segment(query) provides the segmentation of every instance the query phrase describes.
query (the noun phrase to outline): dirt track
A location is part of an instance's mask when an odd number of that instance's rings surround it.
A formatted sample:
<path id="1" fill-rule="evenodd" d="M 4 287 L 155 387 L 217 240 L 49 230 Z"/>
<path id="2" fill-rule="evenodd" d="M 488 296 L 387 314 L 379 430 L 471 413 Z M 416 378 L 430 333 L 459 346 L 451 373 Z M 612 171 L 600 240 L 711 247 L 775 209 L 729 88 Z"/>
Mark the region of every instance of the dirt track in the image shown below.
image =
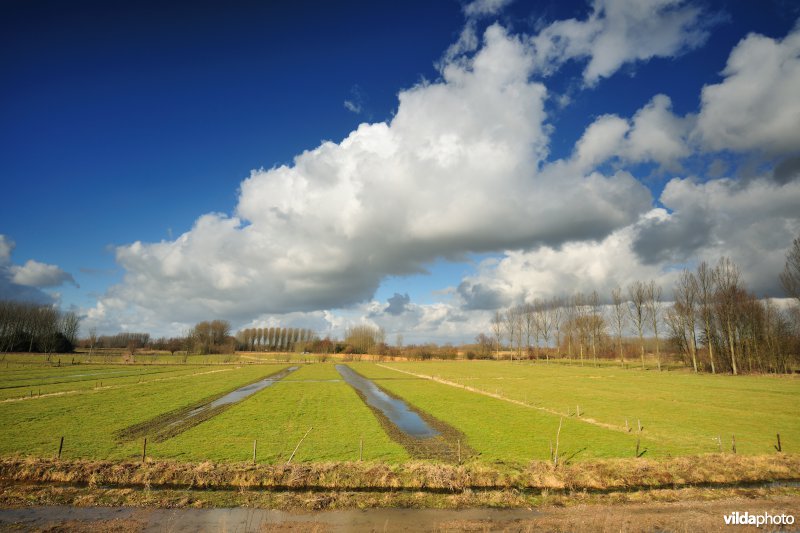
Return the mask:
<path id="1" fill-rule="evenodd" d="M 702 531 L 800 531 L 798 524 L 786 528 L 743 526 L 725 526 L 723 516 L 734 511 L 754 513 L 789 514 L 800 520 L 800 497 L 793 496 L 764 499 L 731 499 L 714 501 L 609 505 L 580 505 L 562 508 L 552 507 L 516 510 L 476 509 L 457 510 L 409 509 L 385 509 L 349 510 L 300 513 L 245 508 L 223 509 L 167 509 L 108 507 L 31 507 L 0 510 L 0 529 L 4 531 L 79 531 L 156 532 L 224 531 L 247 532 L 274 531 L 316 531 L 320 532 L 363 531 L 566 531 L 574 532 L 663 531 L 687 532 Z"/>

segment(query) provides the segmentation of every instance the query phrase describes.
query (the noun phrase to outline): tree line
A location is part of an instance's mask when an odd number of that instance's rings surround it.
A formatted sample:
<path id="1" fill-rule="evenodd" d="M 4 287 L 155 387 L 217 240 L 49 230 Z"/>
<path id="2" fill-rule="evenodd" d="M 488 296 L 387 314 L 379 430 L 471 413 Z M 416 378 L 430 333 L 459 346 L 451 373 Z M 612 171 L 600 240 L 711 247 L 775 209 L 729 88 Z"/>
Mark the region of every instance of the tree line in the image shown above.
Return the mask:
<path id="1" fill-rule="evenodd" d="M 15 352 L 36 352 L 50 354 L 57 352 L 71 352 L 77 344 L 79 328 L 79 317 L 72 311 L 62 311 L 51 305 L 43 305 L 30 302 L 22 302 L 7 300 L 0 300 L 0 353 Z"/>
<path id="2" fill-rule="evenodd" d="M 230 323 L 224 320 L 200 321 L 194 327 L 178 337 L 163 337 L 152 339 L 150 333 L 123 332 L 112 335 L 97 336 L 95 328 L 90 329 L 88 336 L 80 341 L 82 347 L 89 350 L 90 358 L 95 349 L 121 349 L 126 351 L 130 356 L 134 356 L 138 350 L 149 350 L 169 351 L 173 356 L 176 352 L 193 353 L 204 355 L 215 353 L 232 353 L 236 347 L 236 339 L 230 335 L 231 329 Z"/>
<path id="3" fill-rule="evenodd" d="M 627 332 L 633 331 L 638 341 L 638 356 L 644 368 L 646 351 L 653 352 L 659 371 L 663 363 L 662 348 L 668 348 L 696 372 L 725 373 L 759 372 L 788 373 L 800 362 L 800 238 L 794 240 L 780 280 L 789 295 L 796 300 L 791 307 L 780 307 L 772 300 L 758 298 L 748 290 L 736 265 L 729 258 L 723 258 L 713 267 L 702 261 L 695 271 L 683 270 L 672 290 L 672 301 L 666 304 L 661 287 L 654 281 L 634 281 L 624 288 L 613 288 L 605 304 L 596 290 L 588 294 L 577 293 L 568 298 L 537 299 L 532 302 L 497 311 L 491 321 L 493 339 L 482 333 L 475 340 L 483 353 L 492 343 L 498 352 L 505 342 L 514 358 L 559 355 L 597 361 L 598 357 L 617 358 L 624 366 L 626 353 L 624 340 Z"/>
<path id="4" fill-rule="evenodd" d="M 249 328 L 241 330 L 236 334 L 237 349 L 247 351 L 293 352 L 294 351 L 305 351 L 316 338 L 315 334 L 311 329 L 301 328 L 270 327 L 266 328 Z"/>

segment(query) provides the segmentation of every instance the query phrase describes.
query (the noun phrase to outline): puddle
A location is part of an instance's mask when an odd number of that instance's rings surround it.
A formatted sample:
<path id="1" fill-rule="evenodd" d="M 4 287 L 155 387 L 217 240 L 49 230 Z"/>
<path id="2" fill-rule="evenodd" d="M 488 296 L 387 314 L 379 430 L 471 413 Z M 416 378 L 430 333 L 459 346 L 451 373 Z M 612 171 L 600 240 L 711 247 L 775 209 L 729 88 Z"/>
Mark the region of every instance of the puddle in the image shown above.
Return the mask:
<path id="1" fill-rule="evenodd" d="M 131 426 L 120 431 L 117 435 L 120 439 L 129 440 L 145 436 L 152 436 L 157 441 L 163 441 L 187 430 L 219 414 L 232 405 L 272 385 L 298 369 L 298 366 L 292 366 L 256 382 L 242 387 L 213 400 L 194 407 L 184 408 L 161 415 L 149 421 Z"/>
<path id="2" fill-rule="evenodd" d="M 526 509 L 387 509 L 380 508 L 301 512 L 245 508 L 174 509 L 111 507 L 40 506 L 0 510 L 0 529 L 51 530 L 73 530 L 100 531 L 114 525 L 126 530 L 150 532 L 177 531 L 314 531 L 337 532 L 368 531 L 429 531 L 456 530 L 461 525 L 473 525 L 484 532 L 488 526 L 500 525 L 499 530 L 506 530 L 506 526 L 515 526 L 522 520 L 529 520 L 539 515 L 537 511 Z"/>
<path id="3" fill-rule="evenodd" d="M 211 402 L 196 408 L 189 412 L 184 419 L 199 415 L 201 413 L 226 405 L 238 402 L 270 386 L 276 382 L 282 379 L 292 372 L 296 371 L 299 367 L 293 366 L 260 381 L 243 387 L 233 391 Z M 178 420 L 172 424 L 176 424 L 184 420 Z"/>
<path id="4" fill-rule="evenodd" d="M 380 411 L 405 434 L 420 439 L 432 438 L 441 434 L 427 424 L 417 413 L 411 410 L 405 402 L 390 396 L 381 390 L 370 380 L 363 377 L 345 365 L 336 365 L 336 369 L 347 383 L 362 393 L 369 405 Z"/>

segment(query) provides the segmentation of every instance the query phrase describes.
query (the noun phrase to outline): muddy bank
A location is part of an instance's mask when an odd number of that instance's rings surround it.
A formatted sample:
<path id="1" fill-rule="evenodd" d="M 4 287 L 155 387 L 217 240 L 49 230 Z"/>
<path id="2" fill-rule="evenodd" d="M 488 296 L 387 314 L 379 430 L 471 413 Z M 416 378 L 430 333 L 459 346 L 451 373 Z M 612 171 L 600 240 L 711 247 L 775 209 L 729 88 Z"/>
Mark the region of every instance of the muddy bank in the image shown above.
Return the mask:
<path id="1" fill-rule="evenodd" d="M 129 427 L 119 431 L 116 436 L 120 440 L 132 440 L 147 436 L 156 442 L 160 442 L 179 434 L 221 413 L 242 400 L 274 384 L 299 368 L 292 366 L 247 385 L 202 400 L 198 403 L 162 414 L 155 418 Z"/>
<path id="2" fill-rule="evenodd" d="M 467 445 L 465 436 L 458 430 L 392 394 L 346 365 L 337 365 L 336 368 L 350 386 L 374 414 L 386 433 L 396 442 L 403 446 L 413 458 L 442 461 L 452 463 L 460 463 L 475 456 L 475 452 Z"/>
<path id="3" fill-rule="evenodd" d="M 344 531 L 564 531 L 578 532 L 657 531 L 723 531 L 732 527 L 725 525 L 724 516 L 734 512 L 763 513 L 792 515 L 797 523 L 800 511 L 800 498 L 791 496 L 762 496 L 756 498 L 734 497 L 714 501 L 692 502 L 688 501 L 616 504 L 581 504 L 563 508 L 549 506 L 508 510 L 480 508 L 453 510 L 429 509 L 387 509 L 345 510 L 299 513 L 260 509 L 232 508 L 210 509 L 162 509 L 119 507 L 84 507 L 56 506 L 0 509 L 0 530 L 157 532 L 234 531 L 240 532 L 291 531 L 339 532 Z M 735 526 L 737 531 L 769 531 L 775 529 Z"/>

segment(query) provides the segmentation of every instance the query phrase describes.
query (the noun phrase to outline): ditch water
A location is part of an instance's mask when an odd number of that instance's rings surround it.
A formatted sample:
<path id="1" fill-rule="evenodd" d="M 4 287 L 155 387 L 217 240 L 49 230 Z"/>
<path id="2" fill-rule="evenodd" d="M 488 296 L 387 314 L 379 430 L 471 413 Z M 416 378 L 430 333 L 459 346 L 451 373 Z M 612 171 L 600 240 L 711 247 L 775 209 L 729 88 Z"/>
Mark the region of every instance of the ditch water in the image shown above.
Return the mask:
<path id="1" fill-rule="evenodd" d="M 173 423 L 173 425 L 212 409 L 222 406 L 238 402 L 270 386 L 298 369 L 299 367 L 293 366 L 262 380 L 235 390 L 213 401 L 194 409 L 188 413 L 184 418 Z"/>
<path id="2" fill-rule="evenodd" d="M 364 395 L 368 404 L 374 408 L 379 410 L 395 425 L 404 433 L 415 438 L 424 439 L 436 436 L 440 433 L 431 427 L 415 412 L 410 409 L 406 403 L 401 400 L 393 398 L 380 389 L 370 380 L 363 377 L 345 365 L 336 365 L 336 369 L 345 381 Z"/>

